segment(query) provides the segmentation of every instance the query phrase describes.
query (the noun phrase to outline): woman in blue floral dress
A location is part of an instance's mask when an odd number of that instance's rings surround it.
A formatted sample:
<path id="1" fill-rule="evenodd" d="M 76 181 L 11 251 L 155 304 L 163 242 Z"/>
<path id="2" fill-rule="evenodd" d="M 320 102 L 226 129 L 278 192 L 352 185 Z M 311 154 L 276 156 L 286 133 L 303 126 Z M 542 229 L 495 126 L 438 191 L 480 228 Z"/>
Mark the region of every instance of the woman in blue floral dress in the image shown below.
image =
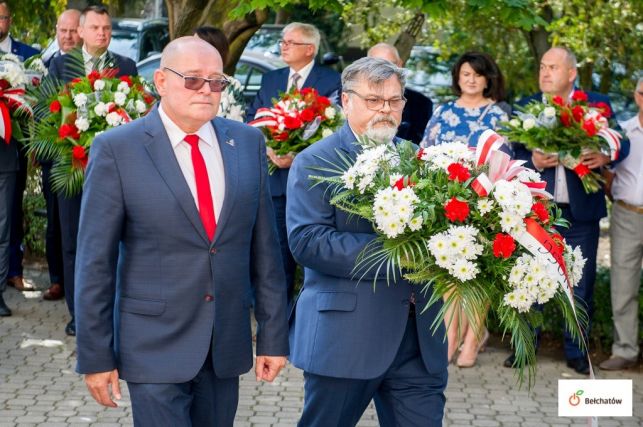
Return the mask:
<path id="1" fill-rule="evenodd" d="M 475 52 L 469 52 L 462 55 L 452 69 L 452 88 L 458 99 L 438 106 L 427 126 L 421 146 L 425 147 L 445 143 L 460 142 L 476 147 L 479 135 L 486 129 L 495 129 L 504 121 L 508 121 L 509 106 L 505 101 L 504 79 L 495 61 L 487 54 Z M 474 366 L 479 352 L 484 350 L 489 334 L 485 327 L 485 319 L 476 319 L 474 327 L 468 322 L 462 307 L 454 308 L 445 315 L 448 338 L 448 357 L 450 362 L 460 346 L 460 353 L 456 361 L 457 366 L 465 368 Z"/>

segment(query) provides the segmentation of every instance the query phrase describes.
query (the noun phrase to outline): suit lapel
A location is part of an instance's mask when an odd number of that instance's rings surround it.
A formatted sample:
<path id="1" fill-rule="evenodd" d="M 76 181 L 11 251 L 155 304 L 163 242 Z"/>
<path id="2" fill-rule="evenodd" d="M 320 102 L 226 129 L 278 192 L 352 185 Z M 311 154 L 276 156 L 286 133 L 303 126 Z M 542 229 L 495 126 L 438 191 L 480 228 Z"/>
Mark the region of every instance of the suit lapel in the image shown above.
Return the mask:
<path id="1" fill-rule="evenodd" d="M 170 141 L 164 128 L 158 112 L 157 106 L 145 117 L 145 131 L 150 137 L 144 143 L 145 147 L 155 166 L 159 172 L 162 178 L 173 194 L 187 217 L 197 232 L 205 242 L 209 244 L 209 239 L 203 227 L 194 199 L 177 161 Z"/>
<path id="2" fill-rule="evenodd" d="M 290 68 L 286 67 L 282 69 L 282 72 L 277 82 L 278 87 L 276 89 L 274 93 L 275 93 L 275 97 L 279 97 L 279 92 L 286 92 L 286 91 L 288 87 L 288 79 Z"/>
<path id="3" fill-rule="evenodd" d="M 230 136 L 228 127 L 223 119 L 214 119 L 212 122 L 221 154 L 224 167 L 225 181 L 225 194 L 223 203 L 219 218 L 217 218 L 217 230 L 213 240 L 213 244 L 216 242 L 231 216 L 232 210 L 236 196 L 236 191 L 238 187 L 239 171 L 239 159 L 237 146 L 241 141 L 236 141 Z"/>
<path id="4" fill-rule="evenodd" d="M 316 87 L 317 80 L 319 79 L 318 67 L 317 64 L 314 64 L 313 67 L 306 80 L 303 84 L 302 87 Z"/>

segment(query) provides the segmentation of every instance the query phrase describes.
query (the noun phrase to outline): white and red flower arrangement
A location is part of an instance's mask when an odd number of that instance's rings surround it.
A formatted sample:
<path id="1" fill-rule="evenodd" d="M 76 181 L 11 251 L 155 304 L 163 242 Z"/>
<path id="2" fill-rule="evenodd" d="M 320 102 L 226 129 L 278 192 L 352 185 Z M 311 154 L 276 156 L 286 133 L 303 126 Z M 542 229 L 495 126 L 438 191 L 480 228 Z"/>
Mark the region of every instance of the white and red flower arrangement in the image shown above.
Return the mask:
<path id="1" fill-rule="evenodd" d="M 332 134 L 343 123 L 343 117 L 339 108 L 332 104 L 328 97 L 320 96 L 316 89 L 308 87 L 300 89 L 293 87 L 290 91 L 280 94 L 280 99 L 273 99 L 273 108 L 259 108 L 253 120 L 248 124 L 262 129 L 266 137 L 267 146 L 273 149 L 277 155 L 291 154 L 300 152 L 307 147 L 317 141 Z M 272 163 L 270 170 L 274 170 Z"/>
<path id="2" fill-rule="evenodd" d="M 93 71 L 87 76 L 73 79 L 52 97 L 44 101 L 48 103 L 48 111 L 36 125 L 36 130 L 31 134 L 30 151 L 38 159 L 53 160 L 52 177 L 52 187 L 54 191 L 70 196 L 77 194 L 81 191 L 90 148 L 95 136 L 111 128 L 116 127 L 143 116 L 148 112 L 156 99 L 144 90 L 143 81 L 138 77 L 125 76 L 115 78 L 116 69 L 106 69 L 101 71 Z"/>
<path id="3" fill-rule="evenodd" d="M 505 331 L 511 333 L 511 342 L 516 355 L 516 364 L 522 381 L 525 367 L 529 366 L 530 385 L 535 373 L 535 343 L 534 328 L 542 324 L 542 312 L 532 309 L 534 303 L 543 304 L 553 300 L 562 306 L 568 328 L 577 336 L 586 320 L 583 310 L 574 306 L 572 289 L 581 278 L 584 261 L 580 249 L 568 246 L 553 227 L 566 225 L 544 189 L 546 184 L 535 171 L 525 168 L 522 161 L 512 161 L 506 153 L 498 150 L 504 139 L 488 129 L 482 135 L 476 152 L 457 142 L 416 150 L 412 144 L 404 142 L 395 145 L 366 145 L 357 158 L 342 157 L 341 165 L 331 164 L 315 169 L 320 174 L 310 177 L 314 182 L 328 185 L 332 191 L 331 203 L 340 209 L 371 221 L 377 234 L 377 240 L 363 251 L 354 270 L 357 278 L 370 269 L 387 270 L 387 277 L 393 278 L 400 274 L 426 291 L 433 286 L 429 305 L 446 298 L 440 317 L 433 324 L 436 331 L 452 304 L 461 303 L 469 320 L 475 324 L 484 317 L 489 307 Z"/>
<path id="4" fill-rule="evenodd" d="M 31 86 L 36 86 L 40 83 L 41 71 L 45 67 L 39 59 L 31 60 L 24 64 L 17 55 L 8 53 L 0 54 L 0 137 L 8 145 L 12 137 L 18 140 L 23 140 L 23 129 L 33 117 L 33 105 L 36 101 L 26 91 Z"/>
<path id="5" fill-rule="evenodd" d="M 511 141 L 523 143 L 529 150 L 539 150 L 546 153 L 557 153 L 563 165 L 575 172 L 580 179 L 587 193 L 599 192 L 603 179 L 599 173 L 590 169 L 580 161 L 580 155 L 589 152 L 602 152 L 609 155 L 613 161 L 619 158 L 621 134 L 609 127 L 609 119 L 612 113 L 608 105 L 602 102 L 589 104 L 587 93 L 578 90 L 573 93 L 568 103 L 559 96 L 546 96 L 546 102 L 531 102 L 514 116 L 499 132 Z"/>

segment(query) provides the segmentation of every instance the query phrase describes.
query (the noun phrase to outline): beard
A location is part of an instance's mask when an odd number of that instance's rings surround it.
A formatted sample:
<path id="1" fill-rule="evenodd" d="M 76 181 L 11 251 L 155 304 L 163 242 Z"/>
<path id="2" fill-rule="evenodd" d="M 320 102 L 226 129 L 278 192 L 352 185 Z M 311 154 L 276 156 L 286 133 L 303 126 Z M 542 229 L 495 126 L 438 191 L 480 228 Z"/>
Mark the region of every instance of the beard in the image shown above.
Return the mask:
<path id="1" fill-rule="evenodd" d="M 386 115 L 377 115 L 369 121 L 364 135 L 378 144 L 388 144 L 394 137 L 396 135 L 399 124 L 393 117 Z M 379 124 L 380 126 L 374 127 Z"/>

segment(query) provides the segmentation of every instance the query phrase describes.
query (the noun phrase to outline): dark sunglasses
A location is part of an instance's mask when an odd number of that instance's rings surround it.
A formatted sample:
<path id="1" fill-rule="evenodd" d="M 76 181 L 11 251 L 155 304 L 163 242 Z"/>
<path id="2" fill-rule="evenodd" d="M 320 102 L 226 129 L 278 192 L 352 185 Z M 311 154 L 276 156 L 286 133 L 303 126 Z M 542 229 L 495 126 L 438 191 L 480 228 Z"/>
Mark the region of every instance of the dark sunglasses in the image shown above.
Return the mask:
<path id="1" fill-rule="evenodd" d="M 214 92 L 221 92 L 231 83 L 223 76 L 211 79 L 203 78 L 204 77 L 187 76 L 168 67 L 163 68 L 174 73 L 184 79 L 184 88 L 192 90 L 197 90 L 201 89 L 206 82 L 208 83 L 211 91 Z"/>

